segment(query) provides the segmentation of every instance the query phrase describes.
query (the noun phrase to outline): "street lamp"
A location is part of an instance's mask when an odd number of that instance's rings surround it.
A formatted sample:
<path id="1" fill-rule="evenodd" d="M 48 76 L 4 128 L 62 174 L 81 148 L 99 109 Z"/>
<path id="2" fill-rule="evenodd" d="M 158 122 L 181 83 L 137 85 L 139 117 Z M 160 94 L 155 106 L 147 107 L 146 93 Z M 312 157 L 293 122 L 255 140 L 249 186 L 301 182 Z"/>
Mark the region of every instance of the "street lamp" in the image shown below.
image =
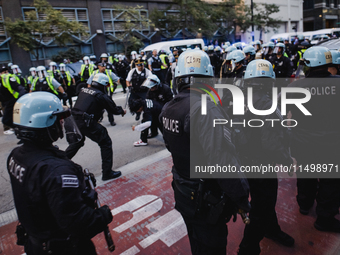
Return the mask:
<path id="1" fill-rule="evenodd" d="M 251 16 L 252 30 L 252 34 L 251 32 L 252 36 L 252 41 L 254 41 L 254 30 L 253 15 L 253 0 L 251 0 Z"/>

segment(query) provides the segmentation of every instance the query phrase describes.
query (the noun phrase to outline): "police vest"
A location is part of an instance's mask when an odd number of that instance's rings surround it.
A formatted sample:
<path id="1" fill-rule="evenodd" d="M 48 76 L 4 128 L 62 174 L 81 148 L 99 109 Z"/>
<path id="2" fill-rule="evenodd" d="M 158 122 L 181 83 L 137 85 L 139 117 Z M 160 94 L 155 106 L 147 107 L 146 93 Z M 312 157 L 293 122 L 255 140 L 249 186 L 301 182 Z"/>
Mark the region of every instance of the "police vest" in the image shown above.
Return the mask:
<path id="1" fill-rule="evenodd" d="M 81 67 L 81 72 L 80 77 L 81 75 L 81 81 L 85 81 L 85 79 L 87 79 L 92 75 L 93 71 L 93 64 L 85 65 L 84 63 Z"/>
<path id="2" fill-rule="evenodd" d="M 166 61 L 167 55 L 165 54 L 161 54 L 159 57 L 164 65 L 167 65 Z M 166 66 L 165 68 L 162 64 L 161 69 L 166 69 Z"/>
<path id="3" fill-rule="evenodd" d="M 57 79 L 55 78 L 59 78 L 57 77 L 54 77 L 55 73 L 51 70 L 48 70 L 47 72 L 49 75 L 50 76 L 54 78 Z M 59 77 L 60 77 L 61 75 L 61 74 L 60 70 L 55 70 Z"/>
<path id="4" fill-rule="evenodd" d="M 8 75 L 2 75 L 2 84 L 13 96 L 13 97 L 17 99 L 19 95 L 20 94 L 12 89 L 9 79 L 13 76 L 10 74 L 6 74 Z"/>
<path id="5" fill-rule="evenodd" d="M 33 82 L 32 87 L 32 91 L 45 91 L 52 92 L 57 95 L 58 95 L 58 93 L 56 89 L 54 87 L 52 83 L 53 79 L 53 77 L 47 77 L 42 81 L 39 80 L 39 77 L 36 77 Z"/>
<path id="6" fill-rule="evenodd" d="M 141 87 L 142 83 L 146 80 L 146 72 L 145 67 L 140 74 L 138 74 L 136 68 L 134 71 L 132 75 L 131 83 L 133 88 L 135 92 L 145 91 L 148 89 L 145 87 Z"/>
<path id="7" fill-rule="evenodd" d="M 82 118 L 82 114 L 85 112 L 89 114 L 94 114 L 94 121 L 98 121 L 102 115 L 102 112 L 103 108 L 97 98 L 100 94 L 105 94 L 97 89 L 93 88 L 94 87 L 91 87 L 87 88 L 83 88 L 80 92 L 78 96 L 78 98 L 74 107 L 72 111 L 73 116 L 74 114 L 80 116 L 80 118 Z"/>
<path id="8" fill-rule="evenodd" d="M 32 76 L 30 76 L 29 75 L 28 80 L 32 86 L 33 83 L 33 80 L 36 78 Z"/>
<path id="9" fill-rule="evenodd" d="M 156 58 L 152 56 L 152 59 L 153 61 L 151 65 L 152 69 L 156 69 L 160 69 L 162 65 L 162 62 L 160 58 L 158 58 L 160 57 Z M 156 71 L 158 70 L 154 70 Z"/>
<path id="10" fill-rule="evenodd" d="M 67 81 L 67 86 L 71 86 L 72 80 L 71 76 L 69 71 L 66 71 L 65 73 Z"/>

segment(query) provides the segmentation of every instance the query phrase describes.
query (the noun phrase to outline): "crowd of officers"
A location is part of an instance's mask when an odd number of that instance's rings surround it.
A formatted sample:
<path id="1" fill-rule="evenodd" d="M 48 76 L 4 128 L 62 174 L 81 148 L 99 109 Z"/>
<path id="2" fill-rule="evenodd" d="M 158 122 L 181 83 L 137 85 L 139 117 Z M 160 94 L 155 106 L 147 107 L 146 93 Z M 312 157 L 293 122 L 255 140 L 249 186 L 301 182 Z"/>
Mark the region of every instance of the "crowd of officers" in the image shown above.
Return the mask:
<path id="1" fill-rule="evenodd" d="M 158 130 L 162 133 L 167 149 L 171 152 L 174 164 L 172 170 L 175 207 L 181 214 L 187 227 L 192 254 L 226 254 L 227 234 L 226 223 L 239 212 L 243 217 L 249 212 L 250 224 L 245 225 L 244 236 L 238 250 L 239 255 L 258 255 L 261 251 L 259 243 L 265 237 L 287 246 L 293 246 L 295 241 L 293 237 L 281 230 L 275 209 L 279 182 L 275 173 L 267 178 L 249 178 L 241 173 L 227 179 L 190 179 L 190 156 L 195 155 L 208 155 L 197 160 L 199 165 L 232 165 L 239 168 L 242 164 L 255 165 L 265 164 L 302 165 L 319 162 L 337 164 L 340 145 L 340 120 L 317 122 L 318 118 L 324 120 L 335 116 L 340 102 L 340 92 L 335 78 L 339 70 L 340 51 L 330 51 L 323 47 L 312 47 L 302 39 L 293 47 L 287 40 L 278 39 L 276 43 L 261 44 L 258 40 L 252 45 L 244 46 L 240 43 L 221 47 L 207 46 L 202 49 L 175 49 L 170 53 L 154 50 L 148 59 L 143 52 L 131 52 L 131 62 L 122 55 L 110 56 L 104 52 L 96 62 L 84 56 L 78 83 L 63 65 L 52 62 L 48 71 L 44 67 L 30 68 L 31 76 L 25 82 L 18 66 L 11 66 L 12 74 L 8 74 L 8 67 L 3 66 L 1 70 L 1 101 L 4 108 L 3 123 L 10 132 L 12 127 L 23 145 L 12 152 L 7 162 L 19 219 L 29 236 L 25 243 L 26 254 L 97 254 L 90 239 L 112 221 L 112 216 L 108 207 L 94 208 L 86 202 L 96 200 L 96 195 L 83 196 L 83 178 L 78 166 L 70 160 L 84 144 L 85 136 L 98 143 L 101 151 L 103 181 L 120 177 L 121 172 L 112 170 L 113 162 L 112 142 L 106 128 L 100 124 L 103 117 L 103 110 L 107 111 L 110 124 L 115 125 L 113 115 L 126 115 L 126 110 L 111 99 L 117 85 L 121 84 L 131 112 L 138 120 L 143 112 L 141 124 L 132 127 L 133 131 L 141 131 L 140 140 L 134 143 L 135 147 L 148 145 L 147 140 L 158 135 Z M 254 89 L 254 108 L 260 110 L 270 109 L 272 102 L 271 91 L 273 87 L 312 87 L 335 86 L 330 94 L 313 95 L 309 107 L 313 109 L 313 119 L 307 119 L 295 108 L 290 109 L 289 114 L 299 121 L 299 128 L 289 130 L 281 126 L 273 127 L 266 125 L 258 129 L 246 129 L 237 131 L 222 125 L 212 128 L 212 119 L 238 119 L 231 112 L 232 98 L 229 93 L 224 92 L 221 106 L 208 101 L 206 115 L 200 115 L 201 91 L 194 86 L 206 82 L 203 78 L 210 78 L 215 83 L 214 78 L 226 78 L 229 83 L 243 89 L 249 87 Z M 339 213 L 340 191 L 339 179 L 301 179 L 297 181 L 298 192 L 297 199 L 301 214 L 309 214 L 316 198 L 317 203 L 315 228 L 321 231 L 340 232 L 340 221 L 333 217 Z M 63 137 L 59 120 L 69 118 L 71 112 L 81 136 L 66 136 L 69 146 L 64 153 L 51 145 L 58 139 Z M 200 66 L 186 63 L 186 58 L 193 56 L 200 58 Z M 292 73 L 298 76 L 303 69 L 307 78 L 293 82 Z M 262 119 L 284 118 L 278 110 Z M 310 78 L 320 77 L 329 79 L 324 85 Z M 68 100 L 72 111 L 63 108 L 60 99 L 65 106 Z M 12 169 L 20 167 L 25 170 L 19 175 Z M 244 118 L 260 118 L 248 112 Z M 47 109 L 48 101 L 53 101 L 52 110 Z M 178 124 L 177 128 L 170 128 L 169 122 Z M 65 198 L 66 194 L 72 194 L 73 201 Z M 72 102 L 72 95 L 78 95 L 76 103 Z M 42 90 L 50 96 L 41 97 Z M 33 195 L 21 197 L 20 192 Z M 42 218 L 46 219 L 43 223 L 35 224 Z M 38 117 L 30 121 L 30 115 Z M 59 212 L 62 217 L 52 215 Z M 83 225 L 88 226 L 85 232 Z"/>

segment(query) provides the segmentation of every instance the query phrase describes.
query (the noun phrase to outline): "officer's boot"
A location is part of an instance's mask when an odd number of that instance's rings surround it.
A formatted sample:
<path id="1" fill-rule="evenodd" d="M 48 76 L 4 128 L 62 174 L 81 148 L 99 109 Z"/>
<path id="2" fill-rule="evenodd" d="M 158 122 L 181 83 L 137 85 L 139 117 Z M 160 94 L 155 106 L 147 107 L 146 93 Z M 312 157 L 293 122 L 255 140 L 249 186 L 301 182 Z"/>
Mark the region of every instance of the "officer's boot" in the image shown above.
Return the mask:
<path id="1" fill-rule="evenodd" d="M 111 170 L 110 172 L 104 173 L 103 171 L 102 180 L 104 181 L 117 178 L 120 176 L 121 176 L 121 172 L 119 171 L 115 171 Z"/>
<path id="2" fill-rule="evenodd" d="M 322 231 L 331 232 L 340 233 L 340 221 L 338 220 L 333 217 L 328 217 L 318 216 L 316 222 L 315 220 L 314 226 L 317 230 Z"/>

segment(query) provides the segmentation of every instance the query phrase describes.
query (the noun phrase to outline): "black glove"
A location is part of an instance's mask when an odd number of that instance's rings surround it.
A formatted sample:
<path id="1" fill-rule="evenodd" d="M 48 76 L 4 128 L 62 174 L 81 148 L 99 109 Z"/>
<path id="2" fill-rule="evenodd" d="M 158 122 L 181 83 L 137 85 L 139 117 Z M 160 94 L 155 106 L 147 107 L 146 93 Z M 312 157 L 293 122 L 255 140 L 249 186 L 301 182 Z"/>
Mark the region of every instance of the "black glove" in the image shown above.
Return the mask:
<path id="1" fill-rule="evenodd" d="M 98 197 L 98 195 L 96 191 L 88 188 L 86 188 L 83 192 L 83 196 L 82 196 L 84 200 L 87 205 L 94 209 L 96 206 L 96 201 Z"/>
<path id="2" fill-rule="evenodd" d="M 106 205 L 105 205 L 101 207 L 97 210 L 100 210 L 104 217 L 107 225 L 108 224 L 111 222 L 112 222 L 113 218 L 110 208 Z"/>
<path id="3" fill-rule="evenodd" d="M 247 213 L 250 211 L 251 207 L 251 206 L 248 200 L 248 197 L 242 197 L 235 201 L 234 202 L 234 206 L 232 212 L 233 222 L 236 222 L 237 218 L 237 214 L 240 214 L 241 212 L 246 214 Z"/>
<path id="4" fill-rule="evenodd" d="M 68 97 L 66 92 L 65 91 L 62 95 L 63 99 L 67 99 L 67 97 Z"/>

